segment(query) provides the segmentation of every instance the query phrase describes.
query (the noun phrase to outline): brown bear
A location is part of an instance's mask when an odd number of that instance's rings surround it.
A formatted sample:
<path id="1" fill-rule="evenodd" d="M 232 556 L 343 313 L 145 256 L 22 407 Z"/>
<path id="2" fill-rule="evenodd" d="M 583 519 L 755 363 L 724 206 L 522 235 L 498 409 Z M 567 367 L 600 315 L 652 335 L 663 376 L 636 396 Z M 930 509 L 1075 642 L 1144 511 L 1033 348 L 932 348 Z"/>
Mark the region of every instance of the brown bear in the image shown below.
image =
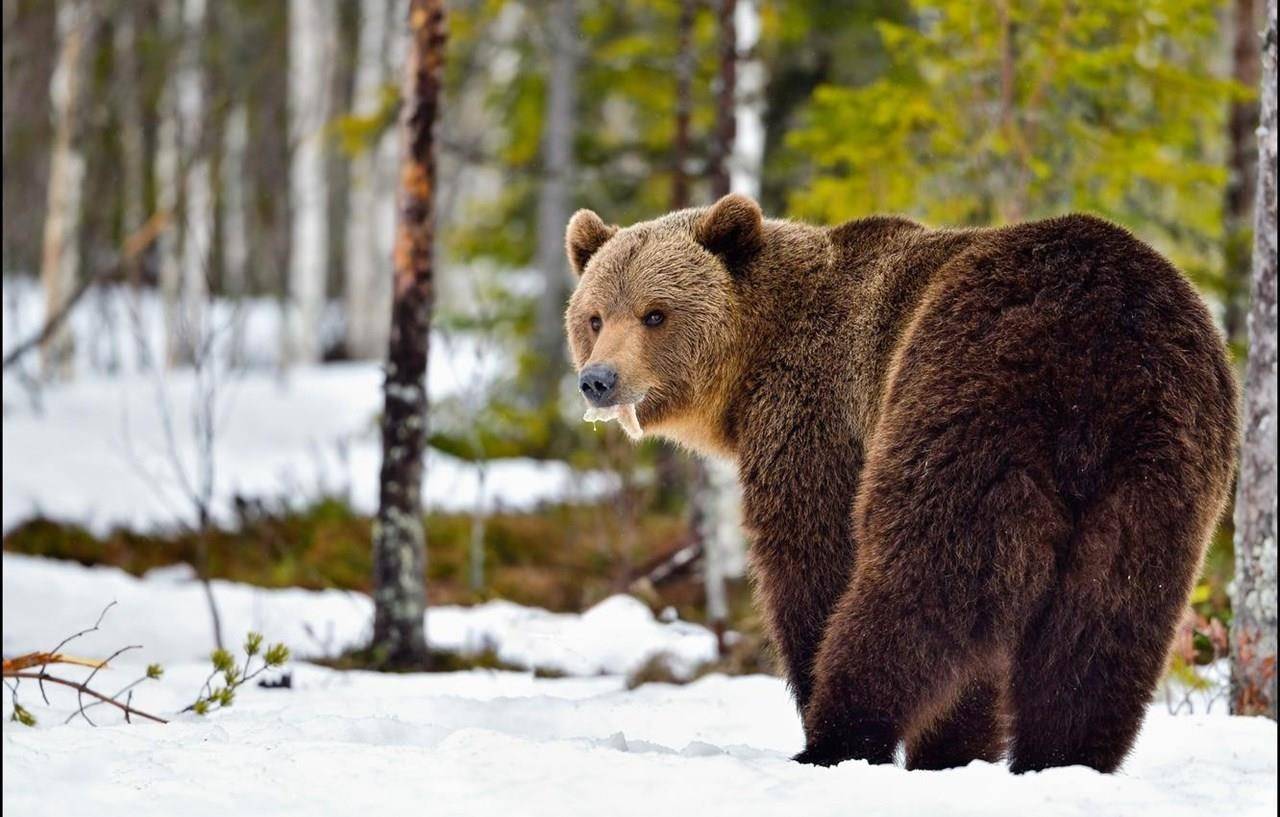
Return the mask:
<path id="1" fill-rule="evenodd" d="M 828 228 L 764 218 L 756 202 L 731 194 L 709 208 L 684 210 L 621 230 L 582 210 L 567 225 L 567 252 L 579 279 L 565 318 L 581 389 L 589 404 L 699 452 L 737 463 L 756 586 L 804 723 L 806 747 L 797 760 L 826 765 L 854 758 L 887 764 L 904 741 L 908 768 L 941 769 L 1008 755 L 1013 772 L 1080 763 L 1107 772 L 1121 764 L 1142 721 L 1232 478 L 1236 429 L 1236 387 L 1221 338 L 1195 289 L 1167 260 L 1125 230 L 1096 217 L 1075 215 L 991 229 L 931 229 L 901 217 L 871 217 Z"/>

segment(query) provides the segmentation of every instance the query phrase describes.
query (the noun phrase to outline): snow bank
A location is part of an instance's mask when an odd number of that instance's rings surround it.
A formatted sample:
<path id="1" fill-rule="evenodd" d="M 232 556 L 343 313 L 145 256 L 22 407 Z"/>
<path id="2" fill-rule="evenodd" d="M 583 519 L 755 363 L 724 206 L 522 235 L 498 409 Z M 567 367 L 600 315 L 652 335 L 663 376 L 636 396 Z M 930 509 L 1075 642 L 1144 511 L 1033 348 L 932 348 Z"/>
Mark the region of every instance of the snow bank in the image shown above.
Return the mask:
<path id="1" fill-rule="evenodd" d="M 1276 813 L 1277 724 L 1264 719 L 1169 715 L 1154 709 L 1122 772 L 1108 777 L 1079 767 L 1013 777 L 998 763 L 939 772 L 914 772 L 853 762 L 829 769 L 800 766 L 787 759 L 803 745 L 799 723 L 783 683 L 775 678 L 710 676 L 687 686 L 649 685 L 628 692 L 617 675 L 552 680 L 521 673 L 479 671 L 436 675 L 380 675 L 295 664 L 291 690 L 242 689 L 235 706 L 202 719 L 188 714 L 167 725 L 123 724 L 102 706 L 91 713 L 104 727 L 59 724 L 75 706 L 74 693 L 51 688 L 51 709 L 29 683 L 19 693 L 41 722 L 34 730 L 7 721 L 3 727 L 3 801 L 16 814 L 116 817 L 340 814 L 527 815 L 531 817 L 692 815 L 730 817 L 803 813 L 809 817 L 853 814 L 1084 817 L 1127 815 L 1259 817 Z M 90 655 L 131 640 L 147 642 L 147 653 L 171 651 L 165 678 L 139 687 L 135 705 L 168 716 L 190 701 L 207 671 L 203 662 L 183 661 L 205 637 L 205 615 L 195 592 L 174 569 L 140 582 L 114 571 L 4 555 L 4 652 L 49 644 L 90 617 L 104 598 L 120 598 L 100 633 L 84 639 L 76 652 Z M 488 635 L 522 645 L 498 648 L 534 652 L 540 660 L 573 653 L 581 668 L 637 664 L 657 631 L 678 642 L 697 636 L 687 624 L 668 629 L 641 615 L 628 600 L 612 599 L 582 616 L 557 616 L 507 605 L 432 611 L 433 636 L 468 643 Z M 351 594 L 264 591 L 221 585 L 242 625 L 256 613 L 296 636 L 303 621 L 331 618 L 344 634 L 358 630 L 369 602 Z M 129 654 L 94 682 L 113 690 L 135 678 L 147 656 Z"/>
<path id="2" fill-rule="evenodd" d="M 470 608 L 456 607 L 432 608 L 428 617 L 429 639 L 438 646 L 472 652 L 491 646 L 504 661 L 527 667 L 550 668 L 576 676 L 604 673 L 627 674 L 653 655 L 665 654 L 676 673 L 688 675 L 700 664 L 716 658 L 715 636 L 702 626 L 681 622 L 659 623 L 645 604 L 632 597 L 617 594 L 580 615 L 552 613 L 499 600 Z"/>
<path id="3" fill-rule="evenodd" d="M 86 567 L 73 563 L 5 553 L 3 557 L 3 647 L 5 655 L 51 648 L 65 636 L 91 625 L 103 607 L 115 600 L 101 631 L 77 641 L 77 654 L 106 655 L 126 640 L 144 646 L 137 658 L 165 663 L 202 660 L 212 648 L 211 625 L 204 591 L 185 566 L 153 571 L 141 580 L 113 567 Z M 676 670 L 687 673 L 716 655 L 715 637 L 707 628 L 683 622 L 659 623 L 644 604 L 628 596 L 614 596 L 580 615 L 556 613 L 499 600 L 471 607 L 443 606 L 431 608 L 426 618 L 429 642 L 441 648 L 469 652 L 492 649 L 507 663 L 575 675 L 628 674 L 654 654 L 668 654 Z M 283 641 L 298 656 L 329 656 L 367 642 L 373 604 L 364 594 L 334 590 L 268 589 L 217 580 L 213 584 L 225 638 L 236 644 L 249 629 L 263 633 L 269 641 Z"/>

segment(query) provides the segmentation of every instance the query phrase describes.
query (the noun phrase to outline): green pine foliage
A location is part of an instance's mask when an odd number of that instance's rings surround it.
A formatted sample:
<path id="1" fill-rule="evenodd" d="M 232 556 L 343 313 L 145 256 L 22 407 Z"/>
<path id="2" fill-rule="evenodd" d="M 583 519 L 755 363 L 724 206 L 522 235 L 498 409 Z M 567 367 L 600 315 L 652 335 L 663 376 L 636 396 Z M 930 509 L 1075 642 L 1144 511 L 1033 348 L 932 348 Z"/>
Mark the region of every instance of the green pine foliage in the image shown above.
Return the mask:
<path id="1" fill-rule="evenodd" d="M 891 63 L 880 78 L 859 87 L 827 85 L 816 90 L 806 125 L 790 134 L 790 146 L 811 156 L 816 168 L 811 183 L 792 192 L 789 209 L 796 216 L 832 222 L 884 211 L 907 213 L 936 224 L 983 225 L 1078 211 L 1091 211 L 1131 227 L 1156 244 L 1203 285 L 1221 285 L 1225 115 L 1230 100 L 1248 91 L 1233 85 L 1213 63 L 1223 44 L 1217 17 L 1224 4 L 1218 0 L 1158 0 L 1136 4 L 1123 0 L 968 3 L 962 0 L 915 1 L 913 23 L 884 20 L 876 25 Z"/>
<path id="2" fill-rule="evenodd" d="M 12 703 L 13 709 L 10 720 L 29 727 L 34 727 L 37 721 L 34 715 L 27 709 L 16 701 Z"/>
<path id="3" fill-rule="evenodd" d="M 184 710 L 204 715 L 214 710 L 229 707 L 234 703 L 236 691 L 242 686 L 268 670 L 282 667 L 290 657 L 290 650 L 282 643 L 271 644 L 263 651 L 264 641 L 262 634 L 249 631 L 243 644 L 244 660 L 241 664 L 230 651 L 221 648 L 214 650 L 210 657 L 212 670 L 195 701 Z M 258 667 L 252 667 L 255 657 L 259 662 Z"/>

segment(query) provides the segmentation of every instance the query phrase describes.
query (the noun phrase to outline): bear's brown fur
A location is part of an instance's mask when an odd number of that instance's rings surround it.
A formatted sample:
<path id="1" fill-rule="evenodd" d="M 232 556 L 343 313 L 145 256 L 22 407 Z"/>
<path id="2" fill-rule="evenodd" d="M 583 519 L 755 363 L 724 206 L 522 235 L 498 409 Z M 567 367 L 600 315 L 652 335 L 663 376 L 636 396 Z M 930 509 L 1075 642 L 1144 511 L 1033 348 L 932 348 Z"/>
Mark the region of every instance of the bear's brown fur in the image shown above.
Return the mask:
<path id="1" fill-rule="evenodd" d="M 643 429 L 738 463 L 757 588 L 806 728 L 803 761 L 829 765 L 852 757 L 890 763 L 901 740 L 911 768 L 944 768 L 1008 753 L 1015 772 L 1076 763 L 1113 771 L 1130 749 L 1199 567 L 1206 542 L 1228 496 L 1236 436 L 1236 390 L 1222 342 L 1197 292 L 1165 259 L 1124 230 L 1094 217 L 1076 215 L 994 229 L 928 229 L 904 218 L 866 218 L 830 229 L 762 218 L 756 203 L 737 195 L 620 230 L 581 210 L 567 228 L 568 255 L 581 277 L 566 316 L 576 366 L 599 364 L 617 375 L 614 403 L 634 403 Z"/>

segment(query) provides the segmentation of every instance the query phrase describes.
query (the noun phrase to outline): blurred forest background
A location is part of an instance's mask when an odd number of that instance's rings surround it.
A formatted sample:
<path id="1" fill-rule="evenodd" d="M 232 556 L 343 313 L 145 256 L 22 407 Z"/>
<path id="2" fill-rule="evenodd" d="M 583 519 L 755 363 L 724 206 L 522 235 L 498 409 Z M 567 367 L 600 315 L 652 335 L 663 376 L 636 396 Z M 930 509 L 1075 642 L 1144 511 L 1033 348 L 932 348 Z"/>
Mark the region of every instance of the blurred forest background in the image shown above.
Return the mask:
<path id="1" fill-rule="evenodd" d="M 616 591 L 631 591 L 660 609 L 754 633 L 731 479 L 655 441 L 633 448 L 616 428 L 584 425 L 567 363 L 561 316 L 571 283 L 562 233 L 572 211 L 587 206 L 620 225 L 710 201 L 731 189 L 757 196 L 768 214 L 830 223 L 878 212 L 901 212 L 938 225 L 989 225 L 1084 209 L 1122 223 L 1172 258 L 1209 298 L 1238 362 L 1243 362 L 1254 190 L 1260 9 L 1258 0 L 855 0 L 451 0 L 440 140 L 429 482 L 442 468 L 464 476 L 427 497 L 428 587 L 432 604 L 502 597 L 555 610 L 579 610 Z M 168 517 L 59 514 L 51 495 L 5 513 L 5 549 L 121 566 L 133 572 L 186 560 L 212 575 L 261 585 L 370 589 L 370 503 L 358 485 L 299 474 L 248 491 L 236 477 L 259 453 L 222 448 L 241 422 L 219 406 L 238 387 L 288 416 L 275 422 L 307 428 L 338 408 L 305 389 L 318 372 L 334 372 L 336 400 L 367 383 L 386 352 L 405 2 L 399 0 L 3 0 L 3 244 L 6 425 L 17 411 L 35 425 L 69 393 L 97 406 L 112 389 L 171 403 L 151 490 L 171 497 Z M 1208 663 L 1224 650 L 1232 559 L 1229 516 L 1215 539 L 1180 656 Z M 376 427 L 374 402 L 343 441 L 320 430 L 301 436 L 299 459 L 377 472 L 349 452 Z M 71 302 L 68 318 L 22 347 Z M 742 664 L 757 667 L 756 642 L 747 638 Z M 29 468 L 6 463 L 6 482 Z M 560 489 L 534 490 L 554 473 Z M 113 482 L 108 470 L 81 477 Z"/>

